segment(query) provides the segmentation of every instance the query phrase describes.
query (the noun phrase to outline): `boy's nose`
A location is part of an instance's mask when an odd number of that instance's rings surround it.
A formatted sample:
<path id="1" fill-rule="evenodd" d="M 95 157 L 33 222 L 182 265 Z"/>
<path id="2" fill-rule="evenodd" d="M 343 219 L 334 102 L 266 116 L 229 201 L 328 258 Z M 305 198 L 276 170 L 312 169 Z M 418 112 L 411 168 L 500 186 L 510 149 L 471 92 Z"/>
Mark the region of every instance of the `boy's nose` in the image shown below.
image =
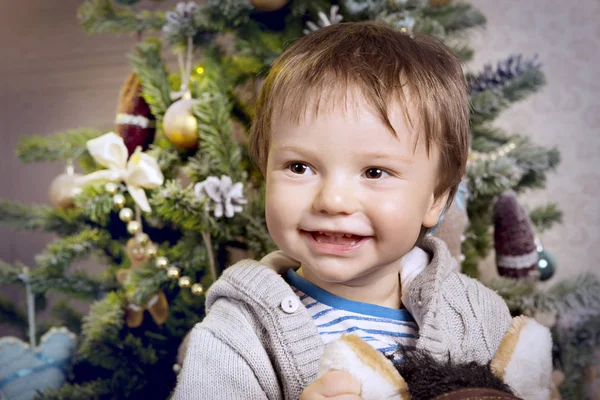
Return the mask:
<path id="1" fill-rule="evenodd" d="M 346 182 L 332 182 L 323 182 L 323 183 L 319 191 L 316 195 L 313 202 L 313 207 L 316 212 L 335 215 L 336 214 L 353 214 L 359 210 L 359 204 L 353 187 Z"/>

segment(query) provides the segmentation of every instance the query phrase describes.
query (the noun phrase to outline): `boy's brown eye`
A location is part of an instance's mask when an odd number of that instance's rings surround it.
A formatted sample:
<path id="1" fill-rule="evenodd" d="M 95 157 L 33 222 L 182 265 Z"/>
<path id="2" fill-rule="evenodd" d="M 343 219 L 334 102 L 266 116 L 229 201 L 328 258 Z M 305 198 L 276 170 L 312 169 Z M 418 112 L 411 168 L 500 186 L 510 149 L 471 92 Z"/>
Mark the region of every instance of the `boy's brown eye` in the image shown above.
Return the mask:
<path id="1" fill-rule="evenodd" d="M 296 174 L 304 174 L 307 170 L 308 167 L 304 164 L 300 163 L 292 163 L 289 168 L 290 168 L 291 172 L 295 173 Z"/>
<path id="2" fill-rule="evenodd" d="M 380 169 L 376 168 L 370 168 L 365 171 L 365 176 L 369 179 L 378 179 L 382 177 L 384 173 L 384 171 Z"/>

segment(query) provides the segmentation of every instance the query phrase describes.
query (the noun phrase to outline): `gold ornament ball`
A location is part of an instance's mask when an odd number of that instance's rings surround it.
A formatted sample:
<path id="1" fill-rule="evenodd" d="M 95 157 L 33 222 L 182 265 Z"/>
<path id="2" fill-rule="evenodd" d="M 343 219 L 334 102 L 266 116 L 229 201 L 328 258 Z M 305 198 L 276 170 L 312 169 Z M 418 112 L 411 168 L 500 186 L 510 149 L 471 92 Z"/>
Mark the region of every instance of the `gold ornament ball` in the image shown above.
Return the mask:
<path id="1" fill-rule="evenodd" d="M 130 222 L 133 218 L 133 211 L 129 208 L 124 208 L 120 210 L 119 215 L 120 220 L 124 222 Z"/>
<path id="2" fill-rule="evenodd" d="M 136 242 L 142 246 L 145 246 L 149 241 L 149 237 L 146 233 L 140 232 L 136 234 L 135 237 Z"/>
<path id="3" fill-rule="evenodd" d="M 193 149 L 197 147 L 198 141 L 198 123 L 192 112 L 192 106 L 199 101 L 196 99 L 180 99 L 169 106 L 164 116 L 163 123 L 163 130 L 169 141 L 179 148 L 188 149 Z"/>
<path id="4" fill-rule="evenodd" d="M 166 268 L 168 265 L 168 260 L 166 257 L 162 256 L 156 258 L 156 266 L 159 268 Z"/>
<path id="5" fill-rule="evenodd" d="M 71 207 L 74 203 L 74 197 L 81 193 L 81 189 L 76 184 L 76 179 L 81 175 L 73 173 L 62 173 L 55 178 L 51 183 L 49 189 L 49 201 L 52 206 L 65 209 Z"/>
<path id="6" fill-rule="evenodd" d="M 158 249 L 156 245 L 152 243 L 146 247 L 146 253 L 148 256 L 148 257 L 152 258 L 157 256 Z"/>
<path id="7" fill-rule="evenodd" d="M 130 221 L 127 225 L 127 230 L 130 234 L 134 235 L 140 232 L 141 227 L 138 221 Z"/>
<path id="8" fill-rule="evenodd" d="M 168 278 L 173 279 L 179 279 L 180 273 L 179 269 L 176 267 L 172 266 L 167 269 L 167 274 Z"/>
<path id="9" fill-rule="evenodd" d="M 202 285 L 198 283 L 196 283 L 191 286 L 191 291 L 193 295 L 200 296 L 204 294 L 204 289 Z"/>
<path id="10" fill-rule="evenodd" d="M 113 197 L 113 204 L 118 208 L 122 208 L 125 206 L 126 202 L 126 201 L 125 197 L 121 194 L 115 194 Z"/>
<path id="11" fill-rule="evenodd" d="M 192 281 L 190 277 L 188 276 L 182 276 L 184 277 L 180 277 L 178 283 L 181 288 L 188 288 L 192 285 Z"/>
<path id="12" fill-rule="evenodd" d="M 113 195 L 117 193 L 118 189 L 118 185 L 113 182 L 107 182 L 104 187 L 106 192 L 109 194 Z"/>
<path id="13" fill-rule="evenodd" d="M 259 11 L 274 11 L 280 9 L 287 4 L 288 0 L 251 0 L 251 4 Z"/>

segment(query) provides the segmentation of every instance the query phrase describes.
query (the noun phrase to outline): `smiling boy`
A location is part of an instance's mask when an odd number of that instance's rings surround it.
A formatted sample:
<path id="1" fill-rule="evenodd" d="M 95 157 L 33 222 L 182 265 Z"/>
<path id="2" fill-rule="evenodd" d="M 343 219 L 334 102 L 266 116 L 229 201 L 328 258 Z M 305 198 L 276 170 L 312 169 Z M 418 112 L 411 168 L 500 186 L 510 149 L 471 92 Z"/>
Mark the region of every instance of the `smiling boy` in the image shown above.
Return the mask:
<path id="1" fill-rule="evenodd" d="M 308 385 L 315 381 L 324 344 L 351 331 L 385 354 L 399 347 L 426 349 L 436 358 L 488 363 L 512 319 L 502 299 L 476 281 L 459 273 L 445 244 L 425 233 L 437 224 L 443 211 L 450 203 L 465 172 L 469 138 L 469 117 L 465 82 L 459 61 L 442 45 L 431 38 L 407 35 L 386 27 L 365 23 L 349 23 L 326 27 L 299 40 L 276 61 L 261 91 L 250 136 L 251 153 L 266 178 L 266 218 L 269 231 L 280 251 L 259 261 L 245 260 L 227 269 L 207 294 L 207 317 L 193 329 L 175 395 L 175 399 L 297 399 Z"/>

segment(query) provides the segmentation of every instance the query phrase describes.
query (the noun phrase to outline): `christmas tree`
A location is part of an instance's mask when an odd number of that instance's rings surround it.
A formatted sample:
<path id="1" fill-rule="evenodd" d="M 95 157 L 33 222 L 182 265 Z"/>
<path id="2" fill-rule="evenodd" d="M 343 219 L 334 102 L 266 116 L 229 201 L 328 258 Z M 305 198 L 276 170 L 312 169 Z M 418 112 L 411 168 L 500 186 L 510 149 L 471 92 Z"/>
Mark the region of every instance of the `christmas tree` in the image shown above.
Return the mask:
<path id="1" fill-rule="evenodd" d="M 58 233 L 59 238 L 48 245 L 30 272 L 23 266 L 0 263 L 0 285 L 23 281 L 31 293 L 30 300 L 40 302 L 50 293 L 59 292 L 91 302 L 90 312 L 81 319 L 68 305 L 61 304 L 59 323 L 80 334 L 66 385 L 44 392 L 39 398 L 167 398 L 174 386 L 179 345 L 192 327 L 204 317 L 204 294 L 223 269 L 242 257 L 260 258 L 274 249 L 264 222 L 263 177 L 249 159 L 245 140 L 258 90 L 274 59 L 296 38 L 333 23 L 370 20 L 410 33 L 425 33 L 440 39 L 466 62 L 473 56 L 464 34 L 486 23 L 483 15 L 468 4 L 430 0 L 343 0 L 337 1 L 233 0 L 179 3 L 176 8 L 159 12 L 137 11 L 145 0 L 132 9 L 133 0 L 86 0 L 77 13 L 83 29 L 92 34 L 137 34 L 141 40 L 128 56 L 132 72 L 123 85 L 117 108 L 114 133 L 87 129 L 23 138 L 16 152 L 24 163 L 64 160 L 67 169 L 50 184 L 51 206 L 28 206 L 3 200 L 0 204 L 0 221 L 17 227 Z M 539 90 L 545 78 L 535 56 L 511 56 L 465 77 L 470 85 L 472 144 L 467 177 L 453 204 L 434 233 L 446 241 L 467 275 L 476 276 L 479 261 L 488 255 L 493 245 L 494 206 L 498 197 L 509 190 L 517 193 L 544 187 L 546 173 L 559 164 L 558 150 L 538 147 L 523 136 L 505 133 L 491 123 L 508 106 Z M 597 281 L 585 279 L 586 285 L 568 282 L 545 291 L 538 290 L 535 281 L 504 278 L 492 284 L 508 301 L 513 313 L 560 312 L 577 308 L 586 310 L 600 304 Z M 560 220 L 560 212 L 554 203 L 535 208 L 525 219 L 540 232 Z M 69 270 L 73 262 L 93 256 L 101 258 L 107 267 L 99 277 Z M 3 318 L 24 327 L 33 323 L 6 301 L 1 301 L 0 311 Z M 178 70 L 169 71 L 164 60 L 169 54 L 176 54 Z"/>

